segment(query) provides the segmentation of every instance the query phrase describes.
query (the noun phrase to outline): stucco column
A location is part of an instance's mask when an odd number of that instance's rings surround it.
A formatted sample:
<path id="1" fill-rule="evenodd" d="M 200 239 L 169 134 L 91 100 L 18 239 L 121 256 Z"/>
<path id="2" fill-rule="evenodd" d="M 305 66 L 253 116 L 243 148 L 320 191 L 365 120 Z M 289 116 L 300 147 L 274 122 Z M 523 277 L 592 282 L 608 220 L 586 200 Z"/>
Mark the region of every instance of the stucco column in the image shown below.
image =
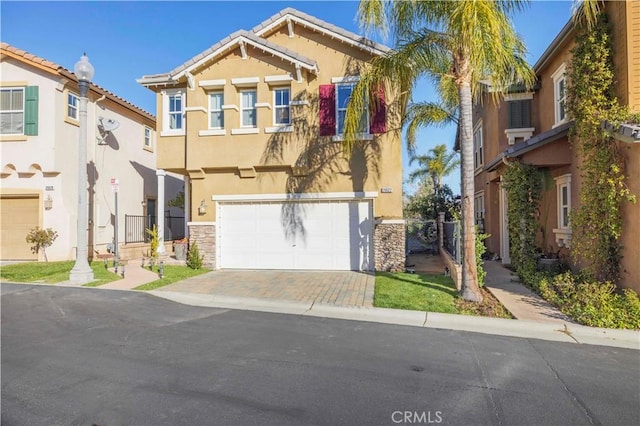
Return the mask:
<path id="1" fill-rule="evenodd" d="M 188 224 L 190 221 L 190 210 L 191 206 L 190 199 L 191 198 L 190 191 L 190 179 L 187 175 L 184 178 L 184 203 L 183 207 L 184 211 L 184 236 L 188 238 L 189 236 L 189 228 Z"/>
<path id="2" fill-rule="evenodd" d="M 160 254 L 165 252 L 164 243 L 164 230 L 165 226 L 164 221 L 165 191 L 165 181 L 166 171 L 160 169 L 156 171 L 157 181 L 157 203 L 156 207 L 157 211 L 156 213 L 158 230 L 159 245 L 157 250 L 159 255 Z"/>

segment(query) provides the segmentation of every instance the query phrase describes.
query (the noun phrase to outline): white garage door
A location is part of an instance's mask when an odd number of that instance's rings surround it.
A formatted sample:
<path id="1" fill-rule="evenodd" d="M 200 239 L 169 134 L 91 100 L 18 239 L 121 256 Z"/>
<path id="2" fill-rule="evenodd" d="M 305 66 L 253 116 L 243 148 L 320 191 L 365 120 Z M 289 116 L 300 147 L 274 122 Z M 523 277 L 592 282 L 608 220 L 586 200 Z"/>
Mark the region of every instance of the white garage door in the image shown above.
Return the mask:
<path id="1" fill-rule="evenodd" d="M 297 269 L 320 270 L 372 270 L 372 246 L 373 224 L 371 203 L 367 201 L 352 201 L 314 202 L 304 201 L 300 202 L 227 203 L 220 206 L 218 220 L 220 267 L 231 269 Z"/>

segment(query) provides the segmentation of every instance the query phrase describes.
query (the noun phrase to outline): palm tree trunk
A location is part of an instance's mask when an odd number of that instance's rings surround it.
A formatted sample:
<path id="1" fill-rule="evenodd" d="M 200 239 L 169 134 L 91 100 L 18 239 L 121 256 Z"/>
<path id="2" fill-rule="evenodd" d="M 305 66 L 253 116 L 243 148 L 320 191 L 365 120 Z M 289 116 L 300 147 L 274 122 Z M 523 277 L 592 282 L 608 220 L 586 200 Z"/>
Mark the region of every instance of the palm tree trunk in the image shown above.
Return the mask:
<path id="1" fill-rule="evenodd" d="M 461 208 L 462 214 L 462 272 L 461 297 L 466 300 L 474 302 L 481 302 L 483 298 L 479 288 L 476 262 L 475 245 L 474 204 L 474 163 L 473 158 L 474 154 L 473 139 L 472 108 L 472 100 L 470 82 L 464 78 L 459 81 L 458 88 L 460 107 L 460 118 L 459 122 L 460 130 L 461 162 L 462 202 Z"/>

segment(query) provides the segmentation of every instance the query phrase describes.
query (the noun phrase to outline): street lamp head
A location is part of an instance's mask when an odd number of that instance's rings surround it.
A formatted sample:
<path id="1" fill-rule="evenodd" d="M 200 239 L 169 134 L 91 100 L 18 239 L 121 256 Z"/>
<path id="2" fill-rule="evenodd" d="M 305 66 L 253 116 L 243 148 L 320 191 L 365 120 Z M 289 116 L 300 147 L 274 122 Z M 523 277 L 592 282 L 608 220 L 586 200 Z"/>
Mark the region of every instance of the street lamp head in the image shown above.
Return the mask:
<path id="1" fill-rule="evenodd" d="M 94 75 L 94 68 L 90 62 L 89 62 L 88 58 L 85 52 L 74 66 L 74 71 L 79 81 L 90 82 Z"/>

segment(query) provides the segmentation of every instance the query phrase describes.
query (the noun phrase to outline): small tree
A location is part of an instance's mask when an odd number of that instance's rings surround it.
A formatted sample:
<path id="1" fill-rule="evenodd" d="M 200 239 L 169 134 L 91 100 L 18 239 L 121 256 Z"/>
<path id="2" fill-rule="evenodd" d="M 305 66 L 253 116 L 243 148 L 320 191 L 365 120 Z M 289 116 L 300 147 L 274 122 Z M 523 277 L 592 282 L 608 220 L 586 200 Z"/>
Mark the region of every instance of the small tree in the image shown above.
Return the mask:
<path id="1" fill-rule="evenodd" d="M 26 243 L 32 244 L 31 249 L 32 253 L 38 254 L 40 250 L 42 250 L 46 263 L 48 260 L 45 249 L 53 244 L 53 243 L 58 236 L 58 233 L 50 228 L 42 229 L 37 226 L 30 230 L 26 237 Z"/>
<path id="2" fill-rule="evenodd" d="M 158 230 L 156 225 L 152 225 L 154 226 L 150 229 L 147 228 L 146 231 L 150 238 L 150 253 L 149 257 L 153 259 L 157 258 L 157 252 L 159 244 L 159 239 Z"/>
<path id="3" fill-rule="evenodd" d="M 198 245 L 195 241 L 190 247 L 187 254 L 187 258 L 186 265 L 191 268 L 196 270 L 202 268 L 203 256 L 200 256 Z"/>

